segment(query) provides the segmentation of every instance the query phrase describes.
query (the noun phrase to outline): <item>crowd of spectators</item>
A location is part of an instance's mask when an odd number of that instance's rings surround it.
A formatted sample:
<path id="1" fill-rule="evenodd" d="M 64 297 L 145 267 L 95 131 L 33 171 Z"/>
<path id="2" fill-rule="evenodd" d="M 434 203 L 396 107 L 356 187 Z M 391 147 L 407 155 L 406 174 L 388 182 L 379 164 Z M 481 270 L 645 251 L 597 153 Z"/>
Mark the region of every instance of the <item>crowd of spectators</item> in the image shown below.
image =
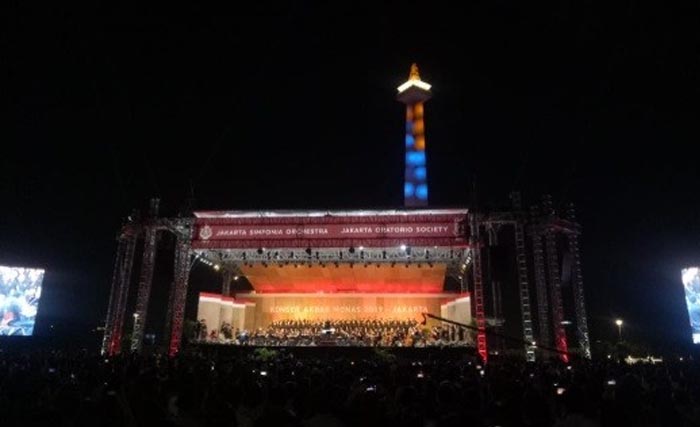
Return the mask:
<path id="1" fill-rule="evenodd" d="M 252 331 L 233 329 L 229 323 L 223 323 L 219 329 L 208 330 L 205 321 L 201 320 L 194 332 L 194 339 L 200 342 L 263 346 L 317 346 L 322 345 L 376 347 L 418 347 L 441 346 L 473 346 L 473 336 L 468 330 L 449 324 L 426 327 L 413 319 L 398 320 L 386 319 L 324 320 L 296 320 L 288 319 L 273 322 L 265 327 Z"/>
<path id="2" fill-rule="evenodd" d="M 0 419 L 2 425 L 101 426 L 470 426 L 482 427 L 509 426 L 696 426 L 700 424 L 700 364 L 693 361 L 631 366 L 622 363 L 579 361 L 566 366 L 557 362 L 528 364 L 520 360 L 491 360 L 487 366 L 468 358 L 443 360 L 439 348 L 424 349 L 425 358 L 408 360 L 392 357 L 389 350 L 375 350 L 374 355 L 360 359 L 311 357 L 297 358 L 289 349 L 270 350 L 264 358 L 256 349 L 233 356 L 193 347 L 174 358 L 156 354 L 107 358 L 86 353 L 72 354 L 58 352 L 15 354 L 0 351 Z"/>

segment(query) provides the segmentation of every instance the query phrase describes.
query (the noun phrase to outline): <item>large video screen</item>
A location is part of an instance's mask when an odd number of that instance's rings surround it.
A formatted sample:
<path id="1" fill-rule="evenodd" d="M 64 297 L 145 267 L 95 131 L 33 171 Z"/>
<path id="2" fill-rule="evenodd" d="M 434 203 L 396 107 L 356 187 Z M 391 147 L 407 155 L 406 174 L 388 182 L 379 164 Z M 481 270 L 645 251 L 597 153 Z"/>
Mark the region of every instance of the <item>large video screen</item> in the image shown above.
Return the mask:
<path id="1" fill-rule="evenodd" d="M 700 268 L 696 267 L 690 267 L 682 270 L 682 279 L 685 291 L 685 295 L 690 321 L 693 343 L 700 344 Z"/>
<path id="2" fill-rule="evenodd" d="M 36 269 L 17 267 L 0 266 L 0 336 L 31 336 L 33 332 L 41 294 L 42 283 L 45 273 L 43 269 Z"/>

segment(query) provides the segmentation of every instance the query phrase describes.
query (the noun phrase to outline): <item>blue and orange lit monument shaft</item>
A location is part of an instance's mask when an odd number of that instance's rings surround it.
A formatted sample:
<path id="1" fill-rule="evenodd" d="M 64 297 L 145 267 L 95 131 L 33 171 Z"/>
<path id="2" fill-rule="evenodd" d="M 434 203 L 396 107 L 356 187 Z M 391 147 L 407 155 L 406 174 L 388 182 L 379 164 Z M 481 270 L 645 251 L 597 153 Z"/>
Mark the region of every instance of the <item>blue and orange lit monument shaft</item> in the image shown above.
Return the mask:
<path id="1" fill-rule="evenodd" d="M 406 151 L 405 160 L 404 207 L 422 207 L 428 205 L 427 171 L 424 114 L 424 103 L 431 98 L 431 85 L 421 80 L 417 66 L 414 62 L 411 67 L 409 79 L 398 88 L 397 99 L 406 105 L 406 126 L 405 143 Z"/>

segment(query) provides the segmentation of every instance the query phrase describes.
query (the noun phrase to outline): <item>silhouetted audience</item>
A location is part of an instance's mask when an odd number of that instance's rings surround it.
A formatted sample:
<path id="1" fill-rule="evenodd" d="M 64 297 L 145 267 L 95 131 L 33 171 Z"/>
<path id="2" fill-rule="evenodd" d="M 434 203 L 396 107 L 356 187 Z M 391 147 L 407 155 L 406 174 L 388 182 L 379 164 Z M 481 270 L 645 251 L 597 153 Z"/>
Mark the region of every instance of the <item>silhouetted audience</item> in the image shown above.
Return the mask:
<path id="1" fill-rule="evenodd" d="M 651 365 L 632 365 L 583 361 L 566 366 L 557 362 L 524 363 L 520 360 L 494 359 L 485 367 L 468 355 L 458 360 L 443 358 L 439 349 L 427 348 L 423 359 L 404 359 L 379 354 L 361 359 L 332 359 L 316 356 L 296 357 L 286 349 L 275 352 L 271 358 L 261 358 L 254 349 L 231 356 L 193 346 L 174 359 L 159 355 L 128 355 L 106 358 L 85 353 L 41 352 L 18 354 L 0 352 L 0 396 L 2 425 L 109 426 L 437 426 L 601 426 L 697 426 L 700 422 L 700 364 L 692 361 Z"/>

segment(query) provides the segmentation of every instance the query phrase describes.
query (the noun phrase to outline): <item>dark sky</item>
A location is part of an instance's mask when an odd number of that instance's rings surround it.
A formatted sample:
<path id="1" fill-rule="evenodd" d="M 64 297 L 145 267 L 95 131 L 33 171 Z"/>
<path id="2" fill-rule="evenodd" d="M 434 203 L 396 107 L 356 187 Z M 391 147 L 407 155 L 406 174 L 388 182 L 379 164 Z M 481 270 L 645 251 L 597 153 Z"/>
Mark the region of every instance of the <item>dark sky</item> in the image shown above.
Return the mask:
<path id="1" fill-rule="evenodd" d="M 583 267 L 594 339 L 614 337 L 613 317 L 624 317 L 626 333 L 665 346 L 680 346 L 690 340 L 679 269 L 689 263 L 700 263 L 700 209 L 696 149 L 699 142 L 700 36 L 698 7 L 665 9 L 626 2 L 556 2 L 556 6 L 504 1 L 469 2 L 464 10 L 429 10 L 428 2 L 362 9 L 338 6 L 313 8 L 285 5 L 250 13 L 204 15 L 201 10 L 185 10 L 185 18 L 100 13 L 101 19 L 75 19 L 57 10 L 8 15 L 0 36 L 3 116 L 0 132 L 0 263 L 40 266 L 48 270 L 39 330 L 54 322 L 70 333 L 94 327 L 105 314 L 117 229 L 132 208 L 145 206 L 150 196 L 160 196 L 165 214 L 175 213 L 193 189 L 197 209 L 216 209 L 397 207 L 402 203 L 403 108 L 395 99 L 396 87 L 406 79 L 411 62 L 419 62 L 423 79 L 433 84 L 434 97 L 425 107 L 432 206 L 467 206 L 474 178 L 482 204 L 505 202 L 510 189 L 522 190 L 527 204 L 547 192 L 562 202 L 576 202 L 583 227 Z"/>

